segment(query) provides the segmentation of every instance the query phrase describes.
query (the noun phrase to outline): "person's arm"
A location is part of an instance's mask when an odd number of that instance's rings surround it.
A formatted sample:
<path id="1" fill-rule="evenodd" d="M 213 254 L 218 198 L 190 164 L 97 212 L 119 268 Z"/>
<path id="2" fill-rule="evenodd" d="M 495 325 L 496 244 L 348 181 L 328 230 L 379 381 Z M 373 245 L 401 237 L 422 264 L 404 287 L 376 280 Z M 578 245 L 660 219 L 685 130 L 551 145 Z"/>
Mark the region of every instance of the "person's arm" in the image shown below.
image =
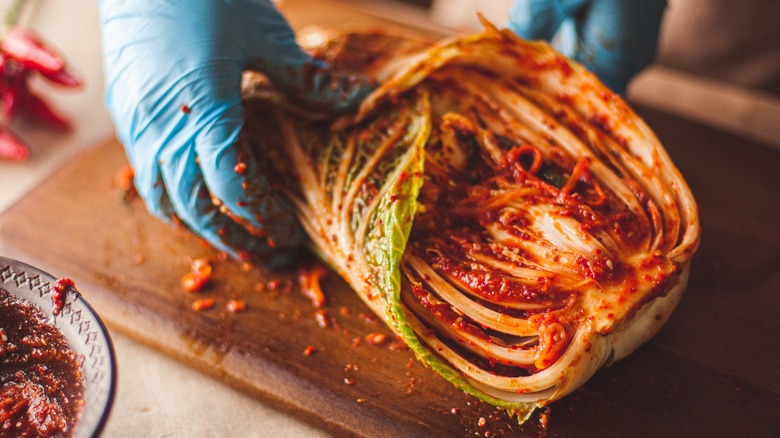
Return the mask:
<path id="1" fill-rule="evenodd" d="M 624 93 L 629 80 L 642 69 L 651 63 L 655 55 L 661 20 L 666 4 L 664 0 L 516 0 L 511 9 L 507 26 L 524 39 L 542 39 L 555 42 L 555 46 L 565 55 L 578 61 L 597 74 L 602 81 L 616 93 Z"/>
<path id="2" fill-rule="evenodd" d="M 118 136 L 135 171 L 136 188 L 151 212 L 167 221 L 179 221 L 216 247 L 240 257 L 247 253 L 283 255 L 281 249 L 295 247 L 302 236 L 293 218 L 280 198 L 274 194 L 269 180 L 258 171 L 240 136 L 244 116 L 241 103 L 240 84 L 242 70 L 249 68 L 260 69 L 280 89 L 292 99 L 321 110 L 342 111 L 355 106 L 370 90 L 366 82 L 334 73 L 327 64 L 314 60 L 295 43 L 293 31 L 269 0 L 253 0 L 192 2 L 183 0 L 100 0 L 104 58 L 105 101 L 115 123 Z"/>

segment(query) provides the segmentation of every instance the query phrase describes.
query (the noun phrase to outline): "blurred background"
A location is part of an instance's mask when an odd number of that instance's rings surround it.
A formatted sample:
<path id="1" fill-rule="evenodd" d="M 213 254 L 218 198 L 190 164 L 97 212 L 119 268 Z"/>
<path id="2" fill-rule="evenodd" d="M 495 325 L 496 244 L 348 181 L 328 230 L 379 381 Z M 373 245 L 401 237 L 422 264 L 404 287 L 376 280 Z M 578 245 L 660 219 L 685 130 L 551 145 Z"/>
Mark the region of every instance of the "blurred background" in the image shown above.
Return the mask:
<path id="1" fill-rule="evenodd" d="M 780 40 L 780 2 L 772 0 L 752 0 L 736 2 L 725 0 L 669 0 L 662 25 L 656 62 L 635 78 L 626 94 L 630 101 L 660 108 L 776 146 L 780 146 Z M 512 0 L 401 0 L 391 1 L 353 0 L 354 4 L 388 17 L 399 16 L 391 11 L 395 8 L 403 8 L 409 15 L 423 17 L 408 21 L 424 27 L 426 21 L 444 30 L 471 31 L 481 29 L 476 13 L 480 12 L 491 21 L 498 24 L 504 23 Z"/>

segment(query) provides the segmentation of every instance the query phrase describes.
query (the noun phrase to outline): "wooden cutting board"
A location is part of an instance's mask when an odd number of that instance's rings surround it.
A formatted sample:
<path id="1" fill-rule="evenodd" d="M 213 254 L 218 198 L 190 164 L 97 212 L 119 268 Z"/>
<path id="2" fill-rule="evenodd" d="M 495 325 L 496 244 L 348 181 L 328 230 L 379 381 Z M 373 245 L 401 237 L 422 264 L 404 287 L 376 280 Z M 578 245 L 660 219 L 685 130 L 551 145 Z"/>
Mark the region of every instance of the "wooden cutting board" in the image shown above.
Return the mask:
<path id="1" fill-rule="evenodd" d="M 327 298 L 323 328 L 310 301 L 299 293 L 295 269 L 272 273 L 261 267 L 247 269 L 232 261 L 216 261 L 218 254 L 187 233 L 167 226 L 148 215 L 139 199 L 124 205 L 111 181 L 115 173 L 126 162 L 121 148 L 113 140 L 86 152 L 0 216 L 0 245 L 5 253 L 60 276 L 70 276 L 110 326 L 220 380 L 337 435 L 377 437 L 404 436 L 539 436 L 541 432 L 551 436 L 778 436 L 780 432 L 780 200 L 780 152 L 663 113 L 646 110 L 641 113 L 655 129 L 688 180 L 700 204 L 704 232 L 701 247 L 693 262 L 689 289 L 667 327 L 632 356 L 600 372 L 582 388 L 552 406 L 546 431 L 541 428 L 538 415 L 521 427 L 504 414 L 461 393 L 388 340 L 378 346 L 359 340 L 372 333 L 391 334 L 367 309 L 345 283 L 331 273 L 323 283 Z M 214 278 L 205 291 L 192 295 L 181 290 L 179 279 L 189 268 L 187 258 L 205 256 L 214 259 Z M 202 297 L 214 298 L 216 307 L 202 313 L 191 310 L 191 302 Z M 226 302 L 233 297 L 247 302 L 247 310 L 236 314 L 226 311 Z M 309 345 L 316 349 L 311 355 L 303 354 Z"/>

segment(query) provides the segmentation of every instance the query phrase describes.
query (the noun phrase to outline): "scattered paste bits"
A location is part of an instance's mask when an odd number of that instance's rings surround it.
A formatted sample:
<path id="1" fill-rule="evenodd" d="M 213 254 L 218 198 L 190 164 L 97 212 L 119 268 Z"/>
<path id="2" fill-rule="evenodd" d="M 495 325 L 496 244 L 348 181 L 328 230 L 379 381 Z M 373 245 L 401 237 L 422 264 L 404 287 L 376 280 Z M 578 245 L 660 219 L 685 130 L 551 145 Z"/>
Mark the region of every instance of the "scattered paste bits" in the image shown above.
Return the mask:
<path id="1" fill-rule="evenodd" d="M 212 272 L 212 267 L 208 258 L 199 258 L 192 260 L 190 267 L 191 271 L 183 275 L 181 279 L 181 288 L 187 292 L 193 293 L 202 290 L 209 280 Z"/>

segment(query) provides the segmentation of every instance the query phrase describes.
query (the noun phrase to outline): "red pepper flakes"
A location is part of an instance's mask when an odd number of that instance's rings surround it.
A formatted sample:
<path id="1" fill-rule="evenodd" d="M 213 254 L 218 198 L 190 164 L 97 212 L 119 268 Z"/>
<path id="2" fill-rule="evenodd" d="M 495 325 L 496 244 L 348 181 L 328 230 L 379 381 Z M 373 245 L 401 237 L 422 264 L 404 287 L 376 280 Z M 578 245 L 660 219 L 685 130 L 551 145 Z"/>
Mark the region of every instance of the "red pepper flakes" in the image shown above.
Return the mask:
<path id="1" fill-rule="evenodd" d="M 59 278 L 56 282 L 53 290 L 51 296 L 53 307 L 52 313 L 56 316 L 61 312 L 64 306 L 67 292 L 75 287 L 74 281 L 68 278 Z"/>
<path id="2" fill-rule="evenodd" d="M 145 257 L 144 255 L 140 253 L 136 253 L 133 257 L 133 264 L 137 266 L 143 264 L 145 261 Z"/>
<path id="3" fill-rule="evenodd" d="M 214 299 L 210 298 L 202 298 L 196 300 L 192 302 L 191 306 L 192 310 L 197 311 L 204 311 L 209 309 L 213 307 L 215 303 Z"/>
<path id="4" fill-rule="evenodd" d="M 455 407 L 453 407 L 450 412 L 454 415 L 459 415 L 460 413 L 460 412 L 459 408 Z"/>
<path id="5" fill-rule="evenodd" d="M 188 292 L 196 292 L 201 290 L 209 280 L 212 272 L 212 267 L 208 258 L 200 258 L 192 260 L 190 268 L 191 272 L 185 274 L 181 279 L 181 287 Z"/>
<path id="6" fill-rule="evenodd" d="M 298 280 L 302 294 L 311 301 L 312 305 L 316 308 L 322 307 L 325 303 L 325 296 L 321 288 L 320 279 L 327 271 L 325 267 L 321 265 L 315 265 L 308 269 L 302 269 L 299 271 Z"/>
<path id="7" fill-rule="evenodd" d="M 484 417 L 480 417 L 478 421 L 478 426 L 481 427 L 485 427 L 487 423 L 487 421 Z"/>
<path id="8" fill-rule="evenodd" d="M 304 350 L 303 354 L 306 356 L 311 356 L 317 350 L 315 346 L 309 345 Z"/>
<path id="9" fill-rule="evenodd" d="M 373 345 L 380 345 L 385 342 L 385 341 L 387 337 L 385 334 L 381 333 L 368 333 L 364 338 L 364 339 L 368 344 Z"/>
<path id="10" fill-rule="evenodd" d="M 188 292 L 193 293 L 201 290 L 205 285 L 208 279 L 204 277 L 199 277 L 190 272 L 183 275 L 180 281 L 182 289 Z"/>
<path id="11" fill-rule="evenodd" d="M 359 318 L 365 322 L 368 323 L 372 324 L 376 323 L 377 318 L 375 314 L 371 313 L 363 312 L 359 314 Z"/>
<path id="12" fill-rule="evenodd" d="M 246 308 L 246 304 L 244 301 L 232 299 L 227 302 L 226 307 L 229 312 L 234 313 L 238 313 L 244 311 Z"/>
<path id="13" fill-rule="evenodd" d="M 388 347 L 389 350 L 395 352 L 400 351 L 404 351 L 408 350 L 408 347 L 405 342 L 397 340 L 392 342 L 391 342 L 389 346 Z"/>
<path id="14" fill-rule="evenodd" d="M 248 166 L 247 163 L 243 162 L 238 162 L 234 167 L 234 171 L 239 174 L 243 174 L 246 170 Z"/>
<path id="15" fill-rule="evenodd" d="M 320 328 L 325 328 L 329 326 L 328 318 L 327 317 L 327 313 L 325 309 L 320 309 L 315 312 L 315 319 Z"/>
<path id="16" fill-rule="evenodd" d="M 191 112 L 191 108 L 186 104 L 182 104 L 180 108 L 182 113 L 188 114 Z"/>
<path id="17" fill-rule="evenodd" d="M 550 407 L 547 407 L 540 416 L 540 424 L 544 432 L 546 433 L 548 428 L 549 422 L 549 416 L 551 411 Z"/>
<path id="18" fill-rule="evenodd" d="M 114 176 L 114 183 L 120 192 L 120 199 L 126 203 L 137 197 L 137 192 L 134 183 L 134 170 L 131 165 L 128 164 L 121 167 Z"/>
<path id="19" fill-rule="evenodd" d="M 212 271 L 212 267 L 208 258 L 198 258 L 191 261 L 191 271 L 199 276 L 210 277 Z"/>
<path id="20" fill-rule="evenodd" d="M 361 404 L 365 402 L 367 400 L 364 398 L 359 398 L 355 400 L 357 401 L 356 402 Z"/>
<path id="21" fill-rule="evenodd" d="M 411 377 L 407 383 L 405 385 L 406 389 L 405 394 L 410 395 L 414 393 L 416 389 L 417 381 L 416 377 Z"/>
<path id="22" fill-rule="evenodd" d="M 343 380 L 346 385 L 351 386 L 355 384 L 354 380 L 348 378 L 344 378 L 344 380 Z"/>

